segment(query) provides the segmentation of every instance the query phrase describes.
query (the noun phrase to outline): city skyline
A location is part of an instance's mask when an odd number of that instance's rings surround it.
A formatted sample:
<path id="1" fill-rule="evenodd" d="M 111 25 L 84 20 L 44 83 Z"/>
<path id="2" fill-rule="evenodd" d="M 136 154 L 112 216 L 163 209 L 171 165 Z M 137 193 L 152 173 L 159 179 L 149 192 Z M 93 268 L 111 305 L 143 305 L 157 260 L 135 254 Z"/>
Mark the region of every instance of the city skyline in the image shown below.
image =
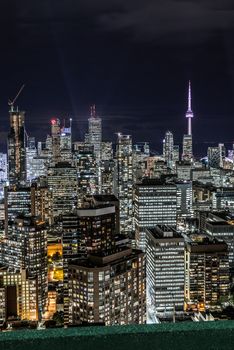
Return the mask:
<path id="1" fill-rule="evenodd" d="M 49 133 L 50 124 L 52 119 L 60 119 L 65 126 L 72 122 L 73 133 L 73 141 L 79 141 L 83 139 L 88 129 L 89 118 L 92 117 L 92 108 L 97 109 L 95 116 L 103 120 L 102 126 L 104 138 L 107 141 L 111 141 L 116 144 L 116 135 L 118 131 L 124 134 L 131 134 L 133 138 L 133 142 L 150 142 L 152 152 L 155 154 L 161 154 L 164 134 L 166 130 L 170 129 L 170 126 L 165 124 L 165 129 L 161 129 L 161 134 L 159 140 L 151 139 L 142 139 L 144 138 L 137 139 L 138 129 L 134 124 L 134 128 L 130 129 L 130 124 L 128 129 L 124 128 L 123 130 L 113 130 L 112 134 L 108 132 L 110 127 L 109 123 L 111 122 L 111 126 L 113 129 L 113 125 L 110 120 L 110 116 L 103 115 L 99 113 L 99 106 L 92 104 L 87 107 L 86 115 L 73 116 L 72 114 L 58 115 L 50 115 L 44 124 L 40 124 L 40 136 L 38 136 L 38 129 L 33 128 L 32 121 L 25 108 L 22 109 L 17 106 L 21 104 L 22 95 L 25 93 L 25 85 L 22 85 L 19 91 L 16 90 L 16 97 L 18 92 L 21 92 L 15 103 L 15 108 L 19 108 L 19 110 L 23 110 L 26 114 L 25 127 L 28 132 L 28 136 L 32 136 L 36 137 L 36 141 L 41 141 L 45 135 Z M 189 120 L 193 120 L 194 124 L 194 114 L 192 110 L 192 100 L 194 100 L 194 92 L 192 92 L 192 88 L 193 88 L 191 80 L 187 80 L 187 89 L 185 97 L 185 108 L 180 123 L 183 123 L 184 130 L 179 130 L 175 127 L 172 131 L 175 138 L 176 142 L 180 147 L 180 151 L 182 151 L 183 145 L 183 134 L 186 134 L 187 129 L 189 133 Z M 212 139 L 212 136 L 206 136 L 211 139 L 199 141 L 198 136 L 198 131 L 193 129 L 193 134 L 197 135 L 193 138 L 194 150 L 194 154 L 197 158 L 206 156 L 207 146 L 213 146 L 221 142 L 231 147 L 233 142 L 231 139 L 227 140 L 222 140 L 220 136 L 217 140 Z M 3 136 L 0 141 L 0 151 L 6 151 L 6 140 L 8 132 L 2 132 Z M 12 108 L 11 102 L 13 98 L 12 97 L 8 99 L 8 107 Z M 118 118 L 124 119 L 124 116 L 113 116 L 114 120 Z M 196 126 L 196 120 L 199 119 L 199 111 L 197 116 L 196 112 L 195 124 Z M 43 136 L 41 129 L 44 132 Z"/>

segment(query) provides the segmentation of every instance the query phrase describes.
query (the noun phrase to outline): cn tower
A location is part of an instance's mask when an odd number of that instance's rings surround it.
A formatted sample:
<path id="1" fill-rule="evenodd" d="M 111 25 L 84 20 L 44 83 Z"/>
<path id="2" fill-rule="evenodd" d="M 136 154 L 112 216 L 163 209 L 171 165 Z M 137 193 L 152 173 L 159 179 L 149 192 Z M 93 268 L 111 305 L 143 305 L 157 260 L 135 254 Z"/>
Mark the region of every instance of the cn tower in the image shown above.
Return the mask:
<path id="1" fill-rule="evenodd" d="M 189 80 L 188 95 L 188 109 L 186 113 L 186 118 L 188 118 L 188 135 L 192 135 L 192 124 L 191 122 L 193 117 L 193 113 L 191 107 L 191 83 Z"/>

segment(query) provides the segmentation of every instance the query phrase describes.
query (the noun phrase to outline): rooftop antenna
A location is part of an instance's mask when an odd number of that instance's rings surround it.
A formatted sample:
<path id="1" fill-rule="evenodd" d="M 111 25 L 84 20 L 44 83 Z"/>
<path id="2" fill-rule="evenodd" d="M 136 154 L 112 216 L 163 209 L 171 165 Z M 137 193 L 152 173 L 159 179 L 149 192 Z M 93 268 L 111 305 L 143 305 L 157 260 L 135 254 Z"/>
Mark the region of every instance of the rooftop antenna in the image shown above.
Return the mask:
<path id="1" fill-rule="evenodd" d="M 96 107 L 94 103 L 92 106 L 91 104 L 90 111 L 91 117 L 94 118 L 96 117 Z"/>

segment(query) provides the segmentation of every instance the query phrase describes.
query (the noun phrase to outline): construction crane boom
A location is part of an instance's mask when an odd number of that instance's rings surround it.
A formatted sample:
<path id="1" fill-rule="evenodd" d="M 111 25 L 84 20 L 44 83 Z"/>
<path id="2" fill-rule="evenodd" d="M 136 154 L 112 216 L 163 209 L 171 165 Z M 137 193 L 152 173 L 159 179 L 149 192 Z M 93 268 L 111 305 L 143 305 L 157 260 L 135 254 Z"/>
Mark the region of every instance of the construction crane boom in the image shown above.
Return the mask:
<path id="1" fill-rule="evenodd" d="M 18 98 L 25 86 L 25 84 L 23 84 L 20 88 L 14 99 L 11 101 L 9 98 L 8 103 L 8 104 L 11 108 L 11 111 L 15 110 L 14 109 L 14 104 Z"/>

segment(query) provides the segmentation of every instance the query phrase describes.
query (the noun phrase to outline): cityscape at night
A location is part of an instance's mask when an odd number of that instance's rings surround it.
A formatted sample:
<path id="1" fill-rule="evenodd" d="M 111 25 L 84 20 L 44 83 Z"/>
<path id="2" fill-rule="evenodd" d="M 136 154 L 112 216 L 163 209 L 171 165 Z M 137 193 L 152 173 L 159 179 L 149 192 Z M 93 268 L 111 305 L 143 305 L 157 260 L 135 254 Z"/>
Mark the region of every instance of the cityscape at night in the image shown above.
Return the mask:
<path id="1" fill-rule="evenodd" d="M 234 141 L 233 130 L 234 102 L 234 13 L 231 1 L 188 1 L 166 0 L 165 2 L 122 0 L 79 1 L 70 0 L 58 2 L 51 0 L 12 2 L 0 5 L 0 35 L 2 51 L 0 70 L 1 81 L 0 94 L 0 340 L 6 349 L 13 349 L 5 337 L 16 333 L 26 348 L 27 333 L 39 338 L 53 331 L 65 333 L 52 333 L 62 339 L 59 349 L 67 349 L 69 342 L 63 347 L 67 332 L 75 330 L 74 339 L 83 332 L 109 332 L 108 329 L 142 329 L 144 334 L 153 329 L 153 338 L 164 326 L 179 333 L 196 324 L 225 325 L 232 327 L 234 316 Z M 202 349 L 194 337 L 192 343 L 181 348 Z M 209 349 L 226 349 L 222 343 Z M 172 348 L 165 343 L 157 349 Z M 130 349 L 134 348 L 134 342 L 129 340 Z M 231 341 L 227 336 L 227 350 Z M 100 344 L 103 350 L 110 347 Z M 80 350 L 90 347 L 81 345 Z"/>

